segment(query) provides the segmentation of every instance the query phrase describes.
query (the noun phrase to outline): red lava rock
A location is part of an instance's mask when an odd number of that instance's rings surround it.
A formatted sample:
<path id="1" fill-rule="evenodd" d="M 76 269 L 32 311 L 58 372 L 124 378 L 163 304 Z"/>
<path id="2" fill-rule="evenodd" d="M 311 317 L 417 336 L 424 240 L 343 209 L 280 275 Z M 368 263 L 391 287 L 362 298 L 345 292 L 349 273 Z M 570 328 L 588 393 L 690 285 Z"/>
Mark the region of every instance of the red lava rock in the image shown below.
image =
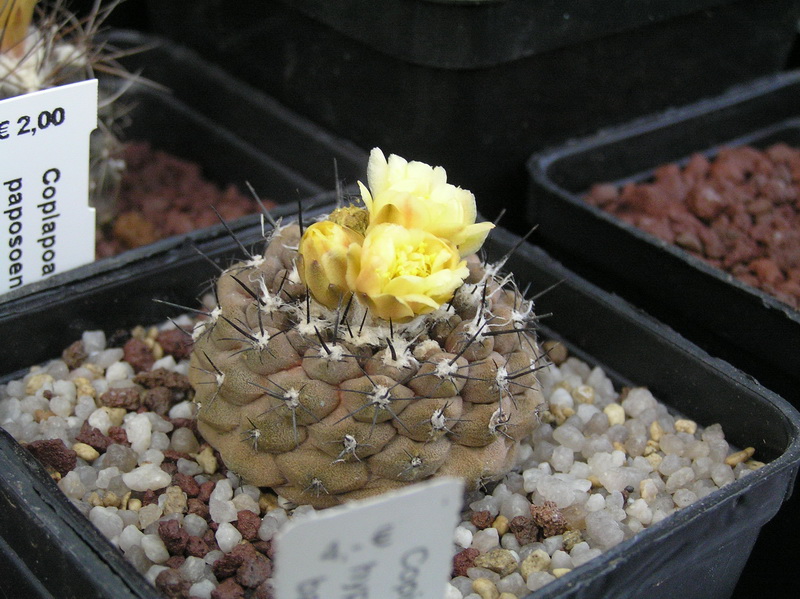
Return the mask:
<path id="1" fill-rule="evenodd" d="M 80 431 L 76 437 L 76 441 L 89 445 L 99 452 L 103 453 L 113 442 L 111 438 L 102 434 L 100 430 L 89 425 L 88 421 L 84 421 Z"/>
<path id="2" fill-rule="evenodd" d="M 151 490 L 147 490 L 142 493 L 140 499 L 142 502 L 142 506 L 147 505 L 158 502 L 158 492 Z"/>
<path id="3" fill-rule="evenodd" d="M 123 249 L 131 249 L 152 243 L 158 240 L 158 236 L 153 223 L 146 220 L 143 215 L 135 211 L 124 211 L 118 213 L 111 227 L 114 239 L 121 245 Z"/>
<path id="4" fill-rule="evenodd" d="M 186 548 L 189 537 L 188 532 L 182 528 L 177 520 L 167 520 L 158 522 L 158 533 L 170 554 L 174 556 L 183 554 Z"/>
<path id="5" fill-rule="evenodd" d="M 767 258 L 762 258 L 751 261 L 749 265 L 750 269 L 756 276 L 759 282 L 765 285 L 775 285 L 783 281 L 784 278 L 781 270 L 774 261 Z"/>
<path id="6" fill-rule="evenodd" d="M 157 387 L 165 387 L 175 392 L 182 393 L 191 390 L 191 385 L 187 376 L 179 373 L 171 371 L 161 368 L 147 372 L 140 372 L 134 378 L 134 382 L 150 389 Z"/>
<path id="7" fill-rule="evenodd" d="M 645 185 L 639 186 L 629 185 L 624 188 L 621 196 L 623 201 L 634 210 L 641 212 L 649 216 L 658 217 L 667 217 L 670 213 L 670 204 L 667 200 L 666 194 L 654 186 L 650 185 Z"/>
<path id="8" fill-rule="evenodd" d="M 172 555 L 164 564 L 165 566 L 171 568 L 178 569 L 182 566 L 185 561 L 185 557 L 181 555 Z"/>
<path id="9" fill-rule="evenodd" d="M 144 391 L 143 405 L 152 411 L 164 417 L 166 416 L 173 402 L 173 393 L 170 389 L 160 386 Z"/>
<path id="10" fill-rule="evenodd" d="M 196 498 L 188 498 L 187 503 L 187 513 L 195 514 L 207 520 L 208 520 L 209 516 L 209 507 L 207 504 Z"/>
<path id="11" fill-rule="evenodd" d="M 787 298 L 800 297 L 800 282 L 792 280 L 786 281 L 779 285 L 778 290 L 781 294 L 785 295 Z M 784 299 L 785 303 L 790 303 L 790 299 Z"/>
<path id="12" fill-rule="evenodd" d="M 171 355 L 177 360 L 180 360 L 189 357 L 193 346 L 191 337 L 179 329 L 168 329 L 158 333 L 156 340 L 163 349 L 166 354 Z"/>
<path id="13" fill-rule="evenodd" d="M 159 573 L 155 580 L 155 585 L 158 591 L 167 599 L 187 599 L 191 583 L 183 579 L 178 571 L 174 569 L 167 569 Z"/>
<path id="14" fill-rule="evenodd" d="M 251 599 L 275 599 L 274 592 L 271 583 L 271 581 L 267 580 L 257 587 Z"/>
<path id="15" fill-rule="evenodd" d="M 126 431 L 120 426 L 110 426 L 108 432 L 108 437 L 115 443 L 125 445 L 129 445 Z"/>
<path id="16" fill-rule="evenodd" d="M 175 462 L 179 459 L 183 458 L 184 459 L 190 459 L 189 454 L 169 449 L 167 449 L 162 452 L 166 460 Z M 174 428 L 180 428 L 179 426 Z"/>
<path id="17" fill-rule="evenodd" d="M 102 405 L 115 408 L 120 407 L 130 411 L 137 411 L 142 405 L 142 400 L 140 394 L 140 389 L 133 387 L 126 387 L 122 388 L 112 388 L 100 395 L 99 401 Z"/>
<path id="18" fill-rule="evenodd" d="M 549 501 L 545 501 L 543 506 L 531 505 L 530 509 L 533 522 L 542 529 L 542 533 L 545 538 L 562 534 L 567 530 L 567 525 L 566 520 L 563 515 L 554 502 Z"/>
<path id="19" fill-rule="evenodd" d="M 605 208 L 605 207 L 617 202 L 619 198 L 617 187 L 611 184 L 595 184 L 592 188 L 590 194 L 595 205 Z"/>
<path id="20" fill-rule="evenodd" d="M 125 361 L 131 364 L 135 372 L 149 371 L 155 361 L 155 357 L 150 347 L 142 340 L 134 337 L 127 341 L 123 347 Z"/>
<path id="21" fill-rule="evenodd" d="M 251 197 L 231 185 L 223 189 L 206 179 L 198 165 L 162 151 L 152 149 L 147 142 L 129 142 L 124 145 L 122 155 L 125 165 L 117 201 L 117 216 L 112 225 L 97 232 L 96 254 L 98 258 L 114 255 L 128 249 L 141 246 L 162 238 L 186 233 L 218 222 L 210 206 L 214 206 L 227 221 L 258 211 L 258 207 Z M 269 207 L 275 203 L 267 201 Z"/>
<path id="22" fill-rule="evenodd" d="M 271 559 L 274 559 L 273 547 L 271 541 L 264 541 L 257 539 L 251 542 L 252 546 L 259 552 Z"/>
<path id="23" fill-rule="evenodd" d="M 467 569 L 474 567 L 475 559 L 481 554 L 476 548 L 466 548 L 456 554 L 453 558 L 453 562 L 452 577 L 461 576 L 467 576 Z"/>
<path id="24" fill-rule="evenodd" d="M 259 515 L 249 510 L 242 510 L 238 512 L 238 518 L 235 525 L 245 540 L 252 541 L 256 539 L 261 522 Z"/>
<path id="25" fill-rule="evenodd" d="M 699 236 L 692 232 L 688 231 L 684 231 L 676 235 L 674 242 L 677 245 L 685 249 L 695 253 L 702 252 L 703 246 Z"/>
<path id="26" fill-rule="evenodd" d="M 725 207 L 724 199 L 721 194 L 710 185 L 701 184 L 691 188 L 686 198 L 686 205 L 691 212 L 700 219 L 707 222 L 711 221 L 719 215 Z"/>
<path id="27" fill-rule="evenodd" d="M 215 531 L 210 526 L 209 529 L 204 532 L 202 539 L 207 545 L 210 551 L 218 549 L 218 545 L 216 541 L 215 535 Z"/>
<path id="28" fill-rule="evenodd" d="M 199 494 L 200 486 L 192 476 L 178 472 L 173 474 L 172 479 L 173 484 L 179 486 L 184 493 L 190 498 L 195 498 Z"/>
<path id="29" fill-rule="evenodd" d="M 203 558 L 210 550 L 207 543 L 200 537 L 194 536 L 189 536 L 186 543 L 185 552 L 187 556 L 191 556 Z"/>
<path id="30" fill-rule="evenodd" d="M 215 485 L 215 481 L 206 481 L 200 485 L 200 490 L 198 494 L 198 500 L 206 503 L 210 500 L 210 496 L 214 489 Z"/>
<path id="31" fill-rule="evenodd" d="M 269 559 L 257 552 L 253 557 L 245 560 L 237 570 L 235 576 L 235 580 L 244 587 L 251 588 L 257 587 L 263 582 L 268 579 L 272 572 L 272 565 Z"/>
<path id="32" fill-rule="evenodd" d="M 77 340 L 68 347 L 62 352 L 62 359 L 70 370 L 80 367 L 89 355 L 85 350 L 82 340 Z"/>
<path id="33" fill-rule="evenodd" d="M 691 185 L 682 177 L 680 167 L 675 164 L 666 164 L 655 169 L 654 174 L 654 179 L 663 190 L 671 197 L 675 195 L 681 195 L 685 194 Z"/>
<path id="34" fill-rule="evenodd" d="M 211 599 L 244 599 L 245 595 L 244 590 L 233 578 L 229 578 L 223 581 L 216 589 L 211 592 Z"/>
<path id="35" fill-rule="evenodd" d="M 25 446 L 44 466 L 64 476 L 76 467 L 77 463 L 77 456 L 76 452 L 68 448 L 61 439 L 50 439 L 33 441 Z"/>
<path id="36" fill-rule="evenodd" d="M 514 535 L 519 544 L 522 546 L 539 540 L 541 536 L 539 527 L 534 523 L 532 518 L 523 516 L 515 516 L 509 523 L 509 529 Z"/>
<path id="37" fill-rule="evenodd" d="M 656 168 L 653 180 L 645 183 L 628 183 L 620 189 L 608 184 L 593 184 L 585 200 L 615 215 L 625 222 L 642 229 L 670 243 L 675 243 L 693 255 L 772 295 L 796 309 L 800 309 L 800 297 L 795 284 L 787 285 L 790 270 L 800 264 L 800 150 L 780 143 L 763 151 L 750 147 L 723 148 L 711 162 L 700 154 L 693 155 L 684 169 L 673 163 Z M 689 217 L 694 218 L 699 226 L 692 226 Z"/>
<path id="38" fill-rule="evenodd" d="M 239 549 L 239 547 L 250 546 L 245 544 L 235 546 L 233 550 L 219 558 L 212 566 L 212 570 L 217 578 L 221 579 L 229 577 L 234 575 L 240 566 L 244 563 L 246 558 L 251 558 L 257 553 L 254 551 L 249 555 L 244 551 Z"/>
<path id="39" fill-rule="evenodd" d="M 481 511 L 473 512 L 470 518 L 471 523 L 479 529 L 484 529 L 490 527 L 494 521 L 494 518 L 489 510 Z"/>
<path id="40" fill-rule="evenodd" d="M 725 247 L 714 229 L 704 228 L 697 232 L 701 241 L 703 250 L 701 251 L 710 259 L 718 259 L 725 255 Z"/>

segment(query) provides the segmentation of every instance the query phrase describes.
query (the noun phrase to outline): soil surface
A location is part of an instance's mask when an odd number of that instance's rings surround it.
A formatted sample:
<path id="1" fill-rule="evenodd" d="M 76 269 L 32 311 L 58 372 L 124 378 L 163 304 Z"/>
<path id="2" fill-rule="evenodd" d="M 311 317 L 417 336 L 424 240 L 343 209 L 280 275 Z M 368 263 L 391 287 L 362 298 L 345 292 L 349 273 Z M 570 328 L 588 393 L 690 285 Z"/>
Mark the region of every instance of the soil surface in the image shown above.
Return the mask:
<path id="1" fill-rule="evenodd" d="M 694 154 L 684 168 L 674 163 L 663 165 L 656 169 L 653 180 L 642 183 L 630 183 L 620 188 L 612 184 L 597 184 L 592 187 L 585 200 L 654 235 L 729 273 L 740 280 L 760 289 L 796 309 L 800 308 L 800 150 L 784 144 L 776 144 L 763 151 L 749 146 L 722 149 L 712 161 L 701 154 Z"/>
<path id="2" fill-rule="evenodd" d="M 199 165 L 159 150 L 155 150 L 146 142 L 130 142 L 125 144 L 123 155 L 126 165 L 122 180 L 118 202 L 118 214 L 111 224 L 97 231 L 96 258 L 104 258 L 169 237 L 182 235 L 194 230 L 218 224 L 219 220 L 211 207 L 213 206 L 227 222 L 261 210 L 254 199 L 231 184 L 223 189 L 205 178 Z M 267 208 L 275 206 L 274 202 L 265 201 Z"/>

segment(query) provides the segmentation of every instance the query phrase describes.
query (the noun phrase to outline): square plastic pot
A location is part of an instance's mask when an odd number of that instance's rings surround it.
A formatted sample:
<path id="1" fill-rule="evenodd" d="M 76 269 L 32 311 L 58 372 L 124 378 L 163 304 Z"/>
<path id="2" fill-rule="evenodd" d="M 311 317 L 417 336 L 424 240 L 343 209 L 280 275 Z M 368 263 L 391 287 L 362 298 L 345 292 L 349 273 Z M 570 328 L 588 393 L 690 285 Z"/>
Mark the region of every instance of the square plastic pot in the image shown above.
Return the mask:
<path id="1" fill-rule="evenodd" d="M 122 133 L 123 140 L 148 141 L 154 147 L 200 165 L 204 176 L 223 187 L 233 182 L 243 191 L 249 182 L 260 196 L 281 203 L 295 203 L 300 199 L 337 187 L 337 168 L 340 181 L 352 184 L 363 176 L 366 154 L 347 141 L 334 136 L 203 60 L 195 53 L 159 37 L 126 30 L 111 30 L 105 34 L 105 43 L 120 49 L 146 48 L 123 59 L 127 69 L 157 84 L 137 82 L 126 89 L 119 102 L 125 107 L 127 124 Z M 35 293 L 51 293 L 60 285 L 116 269 L 151 253 L 184 243 L 182 238 L 170 238 L 29 284 L 0 296 L 0 303 Z M 101 85 L 114 92 L 126 84 L 101 78 Z"/>
<path id="2" fill-rule="evenodd" d="M 607 289 L 623 296 L 684 334 L 715 356 L 722 357 L 788 399 L 794 406 L 800 406 L 800 313 L 767 294 L 741 282 L 685 252 L 584 202 L 581 198 L 595 182 L 621 183 L 648 180 L 657 166 L 672 162 L 685 163 L 692 153 L 700 152 L 711 158 L 721 146 L 747 144 L 763 148 L 777 142 L 800 146 L 800 73 L 792 72 L 753 81 L 712 99 L 633 122 L 534 155 L 527 164 L 530 175 L 529 222 L 538 223 L 537 241 L 571 267 Z M 755 550 L 755 557 L 744 572 L 742 584 L 755 593 L 763 584 L 777 590 L 794 586 L 792 549 L 787 536 L 800 531 L 800 501 L 795 495 L 782 514 L 766 527 Z"/>
<path id="3" fill-rule="evenodd" d="M 541 335 L 562 340 L 576 356 L 603 367 L 618 385 L 646 385 L 676 411 L 704 424 L 721 423 L 730 442 L 739 446 L 754 445 L 758 455 L 768 462 L 764 467 L 702 499 L 526 598 L 646 597 L 651 598 L 729 598 L 761 527 L 774 516 L 790 493 L 800 464 L 800 414 L 788 403 L 726 363 L 712 358 L 671 330 L 570 272 L 535 247 L 522 242 L 508 264 L 523 287 L 530 282 L 534 290 L 563 282 L 537 300 L 537 311 L 553 313 Z M 51 480 L 7 435 L 0 433 L 0 548 L 19 574 L 0 578 L 0 589 L 24 583 L 29 597 L 134 597 L 155 599 L 156 593 L 66 499 Z M 166 248 L 118 270 L 64 286 L 58 297 L 33 296 L 16 302 L 0 318 L 0 335 L 8 341 L 0 347 L 0 362 L 7 372 L 55 356 L 87 328 L 113 329 L 160 322 L 172 315 L 165 306 L 152 302 L 153 297 L 189 305 L 216 270 L 187 245 Z M 227 237 L 210 235 L 194 242 L 211 258 L 227 265 L 239 248 Z M 487 247 L 490 258 L 497 259 L 521 241 L 513 234 L 498 228 Z M 245 245 L 258 243 L 261 227 L 241 225 L 236 233 Z M 15 343 L 24 338 L 37 343 Z"/>
<path id="4" fill-rule="evenodd" d="M 549 2 L 528 0 L 446 3 L 417 0 L 350 0 L 332 3 L 321 0 L 251 0 L 237 3 L 234 11 L 219 0 L 149 1 L 151 28 L 185 44 L 319 124 L 367 149 L 377 145 L 390 152 L 446 166 L 451 179 L 476 193 L 482 211 L 491 219 L 505 206 L 521 226 L 524 213 L 525 161 L 531 153 L 569 138 L 594 132 L 599 128 L 724 91 L 728 86 L 783 69 L 796 34 L 798 0 L 697 0 L 600 3 L 592 0 Z"/>
<path id="5" fill-rule="evenodd" d="M 616 291 L 673 326 L 711 352 L 725 358 L 793 401 L 800 403 L 800 313 L 789 306 L 711 266 L 684 251 L 583 202 L 582 197 L 594 183 L 607 182 L 620 185 L 630 181 L 650 180 L 656 167 L 668 163 L 684 164 L 694 152 L 711 157 L 723 146 L 750 145 L 763 148 L 778 142 L 800 146 L 800 72 L 791 72 L 752 81 L 721 96 L 623 125 L 534 155 L 527 163 L 531 181 L 528 209 L 528 222 L 538 224 L 537 240 L 575 268 Z"/>

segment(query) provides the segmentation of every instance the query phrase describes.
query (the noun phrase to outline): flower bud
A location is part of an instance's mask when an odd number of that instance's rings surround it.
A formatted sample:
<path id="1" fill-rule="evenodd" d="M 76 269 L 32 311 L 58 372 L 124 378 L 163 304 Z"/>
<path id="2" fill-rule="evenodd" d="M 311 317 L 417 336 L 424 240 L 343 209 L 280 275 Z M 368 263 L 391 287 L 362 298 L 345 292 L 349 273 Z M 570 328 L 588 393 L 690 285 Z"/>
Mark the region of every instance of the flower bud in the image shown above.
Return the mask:
<path id="1" fill-rule="evenodd" d="M 348 247 L 357 246 L 363 241 L 363 236 L 351 229 L 327 220 L 312 224 L 305 231 L 300 241 L 297 265 L 298 273 L 314 299 L 330 309 L 334 309 L 350 295 L 346 276 Z"/>

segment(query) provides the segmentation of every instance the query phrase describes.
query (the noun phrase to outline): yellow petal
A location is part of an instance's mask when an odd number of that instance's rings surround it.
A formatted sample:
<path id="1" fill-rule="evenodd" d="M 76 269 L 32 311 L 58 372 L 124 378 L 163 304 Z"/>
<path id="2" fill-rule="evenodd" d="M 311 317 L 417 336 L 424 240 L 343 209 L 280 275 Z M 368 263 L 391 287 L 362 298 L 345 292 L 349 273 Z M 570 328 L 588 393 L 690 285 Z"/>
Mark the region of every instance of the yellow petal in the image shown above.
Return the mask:
<path id="1" fill-rule="evenodd" d="M 363 240 L 363 236 L 351 229 L 330 221 L 320 221 L 309 226 L 305 231 L 299 243 L 297 266 L 299 275 L 316 301 L 329 308 L 334 309 L 350 291 L 347 278 L 348 262 L 348 251 L 351 246 L 358 246 Z"/>
<path id="2" fill-rule="evenodd" d="M 367 179 L 371 190 L 375 193 L 380 193 L 389 186 L 389 166 L 383 152 L 378 148 L 373 148 L 370 153 L 367 169 Z"/>

